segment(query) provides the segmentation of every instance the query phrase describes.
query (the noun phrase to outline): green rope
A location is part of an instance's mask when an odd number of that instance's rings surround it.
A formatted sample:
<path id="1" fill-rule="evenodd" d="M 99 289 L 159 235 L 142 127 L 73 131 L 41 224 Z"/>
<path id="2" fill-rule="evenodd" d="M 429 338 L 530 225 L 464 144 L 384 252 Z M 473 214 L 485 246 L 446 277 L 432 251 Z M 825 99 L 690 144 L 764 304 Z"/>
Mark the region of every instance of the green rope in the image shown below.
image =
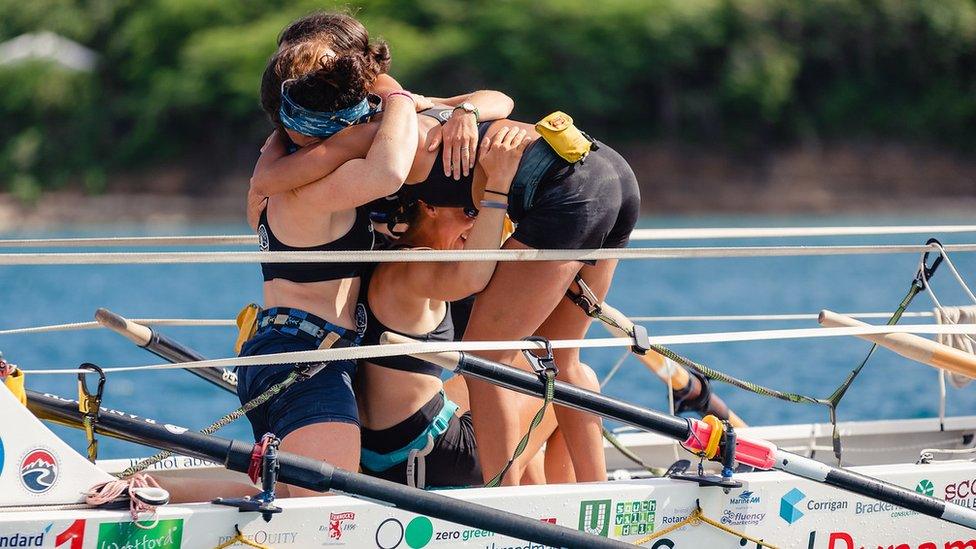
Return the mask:
<path id="1" fill-rule="evenodd" d="M 841 400 L 874 353 L 879 345 L 873 344 L 865 357 L 836 390 L 828 398 L 819 398 L 796 393 L 777 390 L 729 375 L 696 362 L 665 347 L 652 344 L 649 349 L 687 368 L 694 370 L 711 380 L 716 380 L 759 395 L 795 403 L 823 405 L 828 408 L 829 420 L 832 426 L 832 439 L 834 452 L 839 464 L 841 459 L 841 444 L 837 421 L 837 407 Z M 898 323 L 916 295 L 924 288 L 924 281 L 936 271 L 934 267 L 918 274 L 913 281 L 909 290 L 885 325 L 894 325 Z M 586 314 L 610 326 L 616 327 L 631 337 L 635 335 L 633 329 L 627 329 L 613 318 L 603 313 L 599 305 L 587 307 L 577 302 Z M 626 456 L 643 467 L 648 468 L 630 449 L 625 452 L 622 443 L 606 438 Z"/>
<path id="2" fill-rule="evenodd" d="M 270 387 L 263 393 L 231 412 L 225 415 L 207 427 L 198 432 L 209 435 L 243 416 L 248 412 L 263 404 L 271 398 L 287 388 L 302 377 L 301 371 L 297 368 L 292 370 L 284 380 Z M 173 455 L 172 451 L 162 451 L 133 465 L 121 472 L 114 475 L 120 478 L 127 478 L 156 464 Z"/>
<path id="3" fill-rule="evenodd" d="M 654 467 L 647 465 L 639 456 L 620 441 L 612 432 L 605 428 L 602 428 L 603 437 L 621 453 L 625 457 L 629 459 L 656 477 L 662 477 L 666 471 L 662 468 Z"/>
<path id="4" fill-rule="evenodd" d="M 496 487 L 500 485 L 505 476 L 512 466 L 517 458 L 522 455 L 529 441 L 530 436 L 533 431 L 542 421 L 544 417 L 546 409 L 553 400 L 554 396 L 555 371 L 548 369 L 542 372 L 545 377 L 545 391 L 542 405 L 533 418 L 526 432 L 517 445 L 512 457 L 507 463 L 502 470 L 491 479 L 485 483 L 485 487 Z"/>

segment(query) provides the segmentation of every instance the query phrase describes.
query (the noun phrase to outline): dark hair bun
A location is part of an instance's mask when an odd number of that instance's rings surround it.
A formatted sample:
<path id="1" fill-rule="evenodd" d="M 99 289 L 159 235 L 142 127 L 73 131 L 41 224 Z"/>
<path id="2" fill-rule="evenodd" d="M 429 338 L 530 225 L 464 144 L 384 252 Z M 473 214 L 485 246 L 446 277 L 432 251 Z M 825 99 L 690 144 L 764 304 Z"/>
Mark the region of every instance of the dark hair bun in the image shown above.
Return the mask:
<path id="1" fill-rule="evenodd" d="M 391 61 L 391 55 L 389 45 L 384 41 L 379 41 L 369 46 L 367 54 L 371 62 L 371 69 L 375 77 L 381 74 L 385 74 L 389 72 Z"/>
<path id="2" fill-rule="evenodd" d="M 369 61 L 360 55 L 353 54 L 336 57 L 329 60 L 326 67 L 321 68 L 299 79 L 288 88 L 289 96 L 304 108 L 317 111 L 333 111 L 349 107 L 359 102 L 366 96 L 373 79 L 369 67 Z"/>

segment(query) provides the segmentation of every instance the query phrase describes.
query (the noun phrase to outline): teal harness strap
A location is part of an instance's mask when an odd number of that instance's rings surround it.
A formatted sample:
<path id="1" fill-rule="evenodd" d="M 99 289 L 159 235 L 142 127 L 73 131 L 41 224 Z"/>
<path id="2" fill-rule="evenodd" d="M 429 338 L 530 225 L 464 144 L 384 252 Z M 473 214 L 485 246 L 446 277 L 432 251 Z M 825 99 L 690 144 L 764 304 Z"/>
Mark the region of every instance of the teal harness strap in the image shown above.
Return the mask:
<path id="1" fill-rule="evenodd" d="M 441 392 L 444 402 L 442 409 L 425 430 L 408 444 L 402 448 L 386 454 L 381 454 L 362 447 L 361 454 L 361 464 L 370 471 L 381 472 L 386 470 L 407 460 L 411 450 L 421 450 L 428 444 L 428 437 L 436 438 L 447 431 L 451 418 L 458 409 L 458 405 L 449 399 Z"/>

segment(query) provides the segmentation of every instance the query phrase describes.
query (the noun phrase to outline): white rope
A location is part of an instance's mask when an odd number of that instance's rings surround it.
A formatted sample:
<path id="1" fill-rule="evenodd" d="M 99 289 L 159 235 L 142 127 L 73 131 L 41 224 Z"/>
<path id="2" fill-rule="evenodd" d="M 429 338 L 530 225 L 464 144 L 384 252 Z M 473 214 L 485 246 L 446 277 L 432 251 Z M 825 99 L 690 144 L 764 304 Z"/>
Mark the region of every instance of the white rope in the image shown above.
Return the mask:
<path id="1" fill-rule="evenodd" d="M 893 235 L 914 234 L 959 233 L 976 232 L 976 225 L 935 225 L 933 226 L 873 226 L 823 227 L 774 227 L 752 228 L 682 228 L 660 229 L 636 229 L 631 234 L 631 240 L 681 240 L 735 238 L 768 238 L 791 237 Z"/>
<path id="2" fill-rule="evenodd" d="M 544 343 L 520 340 L 516 341 L 472 341 L 428 343 L 424 342 L 303 351 L 178 363 L 102 368 L 105 373 L 134 371 L 249 366 L 351 360 L 363 360 L 369 358 L 460 351 L 475 351 L 543 349 Z M 648 338 L 652 345 L 674 345 L 698 343 L 741 342 L 747 341 L 795 339 L 898 333 L 932 334 L 947 333 L 967 333 L 976 331 L 976 325 L 905 325 L 746 331 L 659 336 Z M 597 338 L 593 339 L 557 340 L 550 341 L 553 348 L 588 348 L 629 347 L 636 343 L 633 338 Z M 44 370 L 31 369 L 24 371 L 34 374 L 78 374 L 88 370 L 70 369 Z"/>
<path id="3" fill-rule="evenodd" d="M 969 314 L 961 310 L 954 314 L 946 309 L 939 300 L 926 277 L 920 277 L 922 286 L 936 308 L 936 320 L 939 325 L 958 325 L 957 319 L 969 319 Z M 965 333 L 954 336 L 946 334 L 939 334 L 938 339 L 940 343 L 954 347 L 967 352 L 971 352 L 972 344 L 976 344 L 976 339 L 970 334 Z M 940 254 L 947 267 L 951 270 L 957 281 L 973 302 L 976 305 L 976 297 L 962 278 L 943 246 L 937 242 L 932 244 Z M 945 383 L 946 375 L 945 371 L 940 369 L 939 374 L 940 403 L 939 410 L 940 422 L 944 422 L 946 391 Z M 948 376 L 956 388 L 961 388 L 971 382 L 973 378 L 957 373 L 952 373 Z M 921 255 L 919 262 L 919 272 L 923 272 L 925 268 L 925 256 Z"/>
<path id="4" fill-rule="evenodd" d="M 714 315 L 692 316 L 663 316 L 629 317 L 633 322 L 692 322 L 715 321 L 767 321 L 790 320 L 814 320 L 818 319 L 818 314 L 784 314 L 782 315 Z M 129 319 L 133 322 L 144 325 L 153 326 L 188 327 L 236 327 L 236 319 L 178 319 Z M 89 321 L 8 329 L 0 330 L 0 336 L 10 335 L 42 333 L 97 329 L 103 326 L 97 322 Z M 889 318 L 892 313 L 842 313 L 853 318 Z M 913 317 L 917 318 L 934 317 L 934 312 L 912 312 L 903 314 L 904 318 Z"/>
<path id="5" fill-rule="evenodd" d="M 750 228 L 675 228 L 637 229 L 631 232 L 630 240 L 684 240 L 738 238 L 759 238 L 837 236 L 855 236 L 954 233 L 976 232 L 976 225 L 933 225 L 929 226 L 861 226 L 837 227 L 772 227 Z M 0 248 L 71 248 L 94 247 L 154 247 L 177 246 L 251 246 L 259 244 L 256 235 L 244 234 L 239 235 L 173 236 L 26 239 L 14 239 L 0 240 Z"/>
<path id="6" fill-rule="evenodd" d="M 0 265 L 48 265 L 212 263 L 221 264 L 266 263 L 295 263 L 314 262 L 319 263 L 481 261 L 560 261 L 622 259 L 650 259 L 823 256 L 835 255 L 918 254 L 932 249 L 928 246 L 910 245 L 864 245 L 860 246 L 788 246 L 746 247 L 638 248 L 575 250 L 546 250 L 524 249 L 480 250 L 416 250 L 406 253 L 400 250 L 292 252 L 131 252 L 109 253 L 18 253 L 0 254 Z M 946 250 L 958 252 L 976 251 L 976 244 L 945 245 Z"/>
<path id="7" fill-rule="evenodd" d="M 87 322 L 79 322 L 11 329 L 0 330 L 0 336 L 7 335 L 41 333 L 95 329 L 103 327 L 99 322 L 91 321 Z M 199 327 L 222 326 L 236 326 L 235 320 L 231 319 L 129 319 L 133 322 L 144 325 L 159 326 L 190 326 Z"/>
<path id="8" fill-rule="evenodd" d="M 820 317 L 818 313 L 801 314 L 768 314 L 746 315 L 710 315 L 688 316 L 641 316 L 627 317 L 636 322 L 700 322 L 723 321 L 781 321 L 804 320 L 816 320 Z M 870 313 L 840 313 L 853 318 L 868 319 L 889 319 L 892 313 L 880 312 Z M 933 317 L 935 313 L 929 312 L 905 312 L 901 317 L 908 318 L 920 318 Z"/>
<path id="9" fill-rule="evenodd" d="M 96 247 L 156 247 L 179 246 L 250 246 L 259 244 L 256 235 L 215 235 L 211 236 L 175 236 L 145 237 L 118 237 L 72 238 L 28 239 L 14 239 L 0 240 L 0 248 L 73 248 Z"/>

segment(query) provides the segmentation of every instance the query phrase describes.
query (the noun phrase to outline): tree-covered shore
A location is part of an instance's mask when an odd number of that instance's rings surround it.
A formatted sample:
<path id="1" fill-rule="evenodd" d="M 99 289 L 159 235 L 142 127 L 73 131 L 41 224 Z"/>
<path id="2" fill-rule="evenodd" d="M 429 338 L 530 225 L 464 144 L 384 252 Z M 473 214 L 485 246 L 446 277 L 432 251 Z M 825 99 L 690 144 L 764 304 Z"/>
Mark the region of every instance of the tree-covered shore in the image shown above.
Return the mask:
<path id="1" fill-rule="evenodd" d="M 462 2 L 454 0 L 372 0 L 352 7 L 376 37 L 390 41 L 394 74 L 407 88 L 433 95 L 485 87 L 503 90 L 517 99 L 516 117 L 531 121 L 557 108 L 571 113 L 583 127 L 607 141 L 632 144 L 633 151 L 678 148 L 704 154 L 718 150 L 739 158 L 841 143 L 880 143 L 938 151 L 968 163 L 976 137 L 976 2 L 965 0 L 910 2 L 895 0 L 523 0 Z M 186 177 L 172 187 L 180 192 L 245 173 L 269 127 L 256 102 L 259 78 L 280 29 L 296 16 L 337 5 L 323 2 L 188 0 L 0 0 L 0 42 L 28 33 L 50 31 L 87 47 L 99 56 L 93 71 L 73 71 L 45 60 L 0 65 L 0 190 L 29 201 L 47 190 L 68 188 L 90 193 L 103 192 L 110 181 L 113 191 L 140 192 L 155 185 L 148 178 L 119 176 L 176 167 Z"/>

